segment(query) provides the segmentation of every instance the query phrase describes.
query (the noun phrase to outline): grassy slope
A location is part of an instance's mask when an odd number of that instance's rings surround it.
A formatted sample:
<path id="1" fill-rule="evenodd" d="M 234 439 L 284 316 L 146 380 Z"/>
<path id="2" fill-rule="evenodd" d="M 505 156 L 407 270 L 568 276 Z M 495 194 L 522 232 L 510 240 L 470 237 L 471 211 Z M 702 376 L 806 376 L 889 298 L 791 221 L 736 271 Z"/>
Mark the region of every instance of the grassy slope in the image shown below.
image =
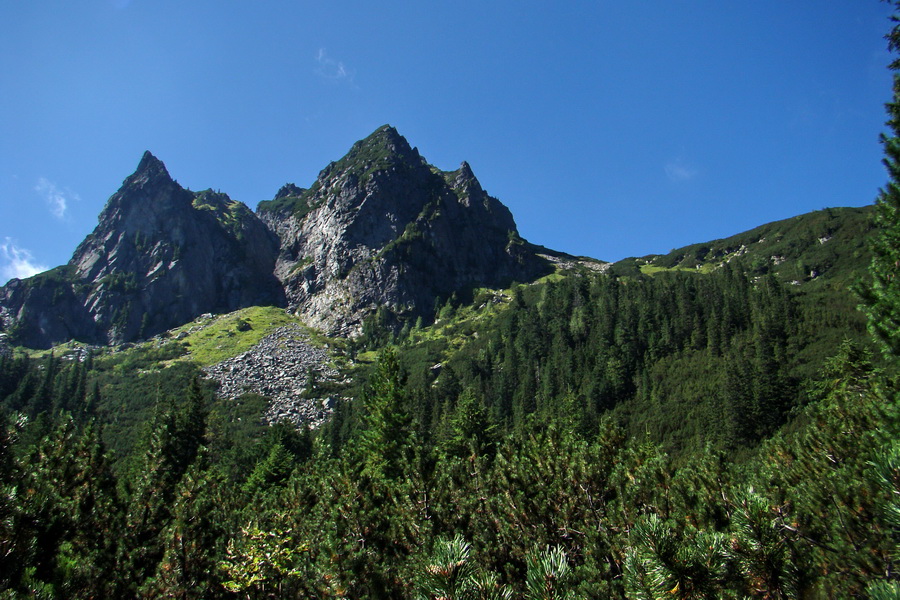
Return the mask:
<path id="1" fill-rule="evenodd" d="M 847 285 L 863 274 L 868 265 L 869 255 L 865 247 L 865 239 L 871 227 L 872 206 L 858 208 L 830 208 L 767 224 L 727 238 L 691 245 L 676 249 L 665 255 L 650 255 L 638 258 L 625 259 L 613 265 L 613 272 L 624 275 L 637 273 L 652 274 L 662 271 L 677 271 L 709 272 L 731 262 L 757 274 L 772 272 L 784 282 L 810 283 L 827 274 L 829 282 Z"/>
<path id="2" fill-rule="evenodd" d="M 180 340 L 184 345 L 190 360 L 203 367 L 209 366 L 238 355 L 250 349 L 279 327 L 292 324 L 302 324 L 299 319 L 287 313 L 282 309 L 273 307 L 251 307 L 208 319 L 195 321 L 170 332 L 170 336 Z"/>

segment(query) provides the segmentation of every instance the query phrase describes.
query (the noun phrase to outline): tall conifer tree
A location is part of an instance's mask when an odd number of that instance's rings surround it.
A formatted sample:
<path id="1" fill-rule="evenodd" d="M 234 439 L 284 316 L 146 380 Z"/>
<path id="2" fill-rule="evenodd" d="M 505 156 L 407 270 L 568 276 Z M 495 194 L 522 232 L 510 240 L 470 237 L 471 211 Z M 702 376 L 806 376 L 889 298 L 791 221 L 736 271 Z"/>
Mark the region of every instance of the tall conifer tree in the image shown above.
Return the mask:
<path id="1" fill-rule="evenodd" d="M 875 224 L 878 232 L 873 236 L 871 245 L 874 256 L 869 270 L 873 280 L 857 288 L 868 316 L 869 327 L 874 336 L 882 343 L 885 351 L 893 356 L 900 356 L 900 198 L 900 58 L 895 58 L 888 67 L 894 72 L 892 100 L 886 104 L 890 132 L 881 136 L 885 156 L 883 161 L 890 179 L 877 198 Z M 900 17 L 896 13 L 891 19 L 894 24 L 887 37 L 889 49 L 895 53 L 900 49 Z M 894 0 L 894 7 L 900 7 L 900 3 Z"/>

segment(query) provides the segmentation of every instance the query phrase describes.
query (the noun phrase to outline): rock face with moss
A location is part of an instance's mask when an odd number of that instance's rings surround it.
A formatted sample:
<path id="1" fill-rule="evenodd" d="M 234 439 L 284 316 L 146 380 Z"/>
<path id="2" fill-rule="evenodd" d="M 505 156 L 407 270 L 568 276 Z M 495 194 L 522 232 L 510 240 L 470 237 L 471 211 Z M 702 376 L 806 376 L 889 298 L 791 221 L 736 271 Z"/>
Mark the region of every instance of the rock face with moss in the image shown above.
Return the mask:
<path id="1" fill-rule="evenodd" d="M 310 324 L 333 334 L 354 335 L 361 331 L 363 320 L 378 311 L 390 322 L 433 314 L 435 303 L 478 286 L 497 286 L 531 279 L 549 268 L 519 236 L 512 215 L 504 205 L 484 191 L 466 162 L 453 172 L 443 172 L 428 164 L 394 128 L 386 125 L 355 145 L 345 157 L 325 168 L 308 190 L 289 184 L 282 188 L 274 200 L 260 203 L 257 213 L 282 240 L 275 273 L 283 283 L 289 305 Z"/>
<path id="2" fill-rule="evenodd" d="M 72 339 L 95 343 L 118 343 L 151 336 L 210 312 L 225 312 L 260 304 L 284 304 L 283 288 L 273 274 L 279 241 L 246 206 L 212 190 L 195 193 L 184 189 L 171 178 L 162 162 L 147 151 L 135 172 L 107 202 L 95 230 L 81 243 L 67 265 L 25 280 L 13 280 L 0 290 L 0 303 L 5 309 L 5 328 L 16 342 L 39 348 Z"/>
<path id="3" fill-rule="evenodd" d="M 509 209 L 485 192 L 465 162 L 455 171 L 443 172 L 430 165 L 392 127 L 384 126 L 354 146 L 344 158 L 324 169 L 309 189 L 286 184 L 273 200 L 261 203 L 257 214 L 220 192 L 185 190 L 170 177 L 163 163 L 147 152 L 136 171 L 108 201 L 93 232 L 79 246 L 68 264 L 24 280 L 14 280 L 0 289 L 0 331 L 17 343 L 40 348 L 74 339 L 90 343 L 120 343 L 145 338 L 183 324 L 204 313 L 222 313 L 254 305 L 287 305 L 311 325 L 336 335 L 358 335 L 366 319 L 376 316 L 387 325 L 434 314 L 435 304 L 479 286 L 501 286 L 534 278 L 551 268 L 519 235 Z"/>

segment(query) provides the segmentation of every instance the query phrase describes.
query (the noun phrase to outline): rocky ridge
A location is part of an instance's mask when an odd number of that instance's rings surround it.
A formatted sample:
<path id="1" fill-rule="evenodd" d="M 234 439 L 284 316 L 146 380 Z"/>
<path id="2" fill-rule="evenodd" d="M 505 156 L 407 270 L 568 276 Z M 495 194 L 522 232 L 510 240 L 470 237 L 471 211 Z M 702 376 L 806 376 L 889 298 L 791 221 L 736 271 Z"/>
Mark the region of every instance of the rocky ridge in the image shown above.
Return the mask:
<path id="1" fill-rule="evenodd" d="M 7 311 L 7 329 L 23 346 L 46 347 L 73 339 L 88 343 L 115 344 L 147 338 L 187 322 L 206 312 L 226 313 L 243 307 L 264 304 L 284 304 L 283 288 L 273 274 L 279 241 L 246 206 L 212 190 L 191 193 L 172 179 L 162 162 L 146 151 L 136 170 L 108 200 L 92 233 L 78 246 L 68 264 L 24 280 L 14 279 L 0 289 L 0 305 Z"/>
<path id="2" fill-rule="evenodd" d="M 574 257 L 558 253 L 539 253 L 538 256 L 546 260 L 557 268 L 563 270 L 573 270 L 581 267 L 594 272 L 603 273 L 608 272 L 612 265 L 611 263 L 583 257 Z"/>
<path id="3" fill-rule="evenodd" d="M 219 383 L 218 393 L 225 398 L 235 399 L 249 391 L 271 399 L 263 419 L 269 424 L 285 421 L 298 425 L 306 424 L 314 428 L 322 424 L 332 412 L 333 398 L 308 398 L 309 389 L 314 381 L 336 380 L 340 374 L 330 363 L 330 358 L 326 349 L 312 345 L 309 340 L 309 335 L 298 325 L 290 325 L 276 329 L 248 351 L 204 369 L 207 376 Z"/>
<path id="4" fill-rule="evenodd" d="M 553 269 L 519 235 L 510 210 L 485 192 L 465 161 L 456 171 L 444 172 L 432 166 L 393 127 L 384 126 L 354 146 L 346 156 L 322 170 L 314 184 L 306 190 L 288 183 L 272 201 L 260 203 L 258 215 L 282 241 L 275 272 L 283 284 L 288 306 L 310 324 L 334 335 L 353 336 L 361 332 L 366 318 L 381 308 L 397 323 L 433 314 L 435 302 L 475 287 L 504 287 L 514 280 L 527 281 Z"/>
<path id="5" fill-rule="evenodd" d="M 328 165 L 309 188 L 285 184 L 273 200 L 261 203 L 256 213 L 220 192 L 187 190 L 172 179 L 162 162 L 148 152 L 103 209 L 96 229 L 80 244 L 68 264 L 24 280 L 14 279 L 0 289 L 1 330 L 19 345 L 43 348 L 71 340 L 94 344 L 117 344 L 145 339 L 188 322 L 203 313 L 223 313 L 254 305 L 287 306 L 309 324 L 333 335 L 356 336 L 377 310 L 387 317 L 381 322 L 397 327 L 420 316 L 430 320 L 437 303 L 479 287 L 504 287 L 514 281 L 529 281 L 554 269 L 519 234 L 509 209 L 484 191 L 467 162 L 454 171 L 442 171 L 432 166 L 393 127 L 384 126 L 353 146 L 346 156 Z"/>

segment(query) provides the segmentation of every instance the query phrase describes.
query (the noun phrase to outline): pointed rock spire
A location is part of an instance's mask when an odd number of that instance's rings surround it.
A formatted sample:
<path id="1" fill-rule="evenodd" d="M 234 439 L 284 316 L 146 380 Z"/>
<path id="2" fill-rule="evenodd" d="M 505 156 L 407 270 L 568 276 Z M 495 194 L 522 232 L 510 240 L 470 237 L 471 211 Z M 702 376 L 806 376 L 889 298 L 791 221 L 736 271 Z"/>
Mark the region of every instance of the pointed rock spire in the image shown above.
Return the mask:
<path id="1" fill-rule="evenodd" d="M 161 169 L 165 170 L 164 164 L 147 149 L 143 154 L 136 171 L 138 173 L 156 169 L 156 170 Z"/>
<path id="2" fill-rule="evenodd" d="M 173 181 L 166 168 L 163 162 L 156 157 L 149 151 L 145 151 L 141 159 L 135 172 L 125 180 L 124 185 L 135 185 L 142 186 L 149 182 L 169 182 Z"/>
<path id="3" fill-rule="evenodd" d="M 465 190 L 476 193 L 482 193 L 483 189 L 474 174 L 469 164 L 464 160 L 456 172 L 456 176 L 453 185 L 454 189 Z"/>

